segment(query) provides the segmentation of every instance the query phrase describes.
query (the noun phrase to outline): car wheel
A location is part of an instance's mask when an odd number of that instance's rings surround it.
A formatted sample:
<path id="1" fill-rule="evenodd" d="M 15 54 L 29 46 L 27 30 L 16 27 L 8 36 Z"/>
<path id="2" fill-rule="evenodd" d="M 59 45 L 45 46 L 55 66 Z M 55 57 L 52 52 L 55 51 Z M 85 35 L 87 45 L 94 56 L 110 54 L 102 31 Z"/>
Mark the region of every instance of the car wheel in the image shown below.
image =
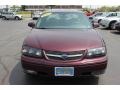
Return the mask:
<path id="1" fill-rule="evenodd" d="M 109 26 L 109 29 L 114 30 L 115 28 L 115 23 L 117 22 L 111 22 Z"/>
<path id="2" fill-rule="evenodd" d="M 34 20 L 35 20 L 35 18 L 31 18 Z"/>
<path id="3" fill-rule="evenodd" d="M 4 20 L 8 19 L 6 17 L 2 17 L 3 21 Z"/>
<path id="4" fill-rule="evenodd" d="M 100 23 L 101 19 L 97 21 L 99 22 L 97 23 Z"/>
<path id="5" fill-rule="evenodd" d="M 15 20 L 20 20 L 20 18 L 19 17 L 15 17 Z"/>

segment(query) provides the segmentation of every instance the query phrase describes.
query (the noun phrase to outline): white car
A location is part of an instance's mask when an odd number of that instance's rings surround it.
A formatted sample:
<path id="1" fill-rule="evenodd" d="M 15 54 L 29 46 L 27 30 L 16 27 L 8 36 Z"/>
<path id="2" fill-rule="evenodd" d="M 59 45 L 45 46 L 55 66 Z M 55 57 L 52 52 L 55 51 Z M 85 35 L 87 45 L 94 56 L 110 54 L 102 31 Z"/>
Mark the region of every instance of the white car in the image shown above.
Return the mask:
<path id="1" fill-rule="evenodd" d="M 11 12 L 3 12 L 2 15 L 2 19 L 7 20 L 5 19 L 10 19 L 21 20 L 22 19 L 22 15 L 19 15 L 15 13 Z"/>
<path id="2" fill-rule="evenodd" d="M 120 21 L 120 11 L 119 13 L 118 11 L 117 16 L 111 17 L 107 17 L 102 20 L 101 19 L 100 25 L 105 28 L 114 29 L 115 29 L 115 23 L 119 21 Z"/>
<path id="3" fill-rule="evenodd" d="M 102 15 L 106 12 L 96 12 L 96 13 L 90 16 L 89 17 L 88 15 L 89 19 L 94 19 L 94 18 Z"/>
<path id="4" fill-rule="evenodd" d="M 92 23 L 94 19 L 94 18 L 100 16 L 104 14 L 104 12 L 96 12 L 96 13 L 90 16 L 88 16 L 89 19 Z"/>
<path id="5" fill-rule="evenodd" d="M 40 16 L 42 13 L 43 12 L 36 12 L 38 11 L 34 12 L 32 15 L 32 19 L 34 20 L 37 20 Z"/>
<path id="6" fill-rule="evenodd" d="M 106 12 L 102 15 L 97 17 L 95 17 L 93 21 L 96 23 L 100 23 L 101 20 L 107 17 L 110 17 L 117 16 L 117 12 Z"/>

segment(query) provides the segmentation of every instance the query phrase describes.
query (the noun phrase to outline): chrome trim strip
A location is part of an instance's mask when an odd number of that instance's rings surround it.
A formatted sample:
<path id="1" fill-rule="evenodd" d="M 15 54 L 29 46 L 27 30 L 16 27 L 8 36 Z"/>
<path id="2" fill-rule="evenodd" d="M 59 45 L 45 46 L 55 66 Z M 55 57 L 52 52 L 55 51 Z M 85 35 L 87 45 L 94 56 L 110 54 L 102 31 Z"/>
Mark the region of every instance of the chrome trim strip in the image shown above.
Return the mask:
<path id="1" fill-rule="evenodd" d="M 62 58 L 62 55 L 58 55 L 50 54 L 45 54 L 48 56 L 57 57 Z M 74 55 L 67 55 L 67 57 L 73 57 L 82 56 L 84 54 L 78 54 Z"/>

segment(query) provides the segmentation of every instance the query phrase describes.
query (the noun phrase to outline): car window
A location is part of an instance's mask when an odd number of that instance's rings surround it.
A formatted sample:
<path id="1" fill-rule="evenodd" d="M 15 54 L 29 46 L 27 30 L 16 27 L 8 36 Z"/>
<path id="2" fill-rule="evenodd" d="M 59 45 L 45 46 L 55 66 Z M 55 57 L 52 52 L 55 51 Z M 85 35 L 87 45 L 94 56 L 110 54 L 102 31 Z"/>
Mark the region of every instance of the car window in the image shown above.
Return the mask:
<path id="1" fill-rule="evenodd" d="M 98 13 L 94 16 L 100 16 L 104 13 Z"/>
<path id="2" fill-rule="evenodd" d="M 9 15 L 12 15 L 14 13 L 9 13 Z"/>
<path id="3" fill-rule="evenodd" d="M 107 16 L 108 17 L 117 16 L 117 13 L 112 13 Z"/>
<path id="4" fill-rule="evenodd" d="M 120 17 L 120 13 L 117 13 L 117 16 Z"/>
<path id="5" fill-rule="evenodd" d="M 92 26 L 89 20 L 83 13 L 73 12 L 54 12 L 50 13 L 46 13 L 42 15 L 41 16 L 41 17 L 38 21 L 36 25 L 37 28 L 45 28 L 49 29 L 53 28 L 52 29 L 56 28 L 58 29 L 73 28 L 92 28 Z"/>

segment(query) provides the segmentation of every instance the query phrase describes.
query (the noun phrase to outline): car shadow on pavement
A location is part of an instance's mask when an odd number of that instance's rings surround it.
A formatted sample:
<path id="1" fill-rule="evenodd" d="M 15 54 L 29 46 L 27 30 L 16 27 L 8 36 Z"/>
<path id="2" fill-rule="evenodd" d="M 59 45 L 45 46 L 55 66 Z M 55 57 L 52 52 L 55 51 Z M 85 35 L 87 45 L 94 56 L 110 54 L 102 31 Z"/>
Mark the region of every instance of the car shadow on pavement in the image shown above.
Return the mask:
<path id="1" fill-rule="evenodd" d="M 97 28 L 101 30 L 106 30 L 106 31 L 110 29 L 106 28 L 103 28 L 99 27 L 101 28 Z"/>
<path id="2" fill-rule="evenodd" d="M 13 69 L 10 75 L 9 82 L 9 84 L 14 85 L 94 85 L 98 84 L 99 77 L 91 76 L 82 76 L 79 78 L 56 78 L 58 77 L 54 78 L 42 77 L 38 76 L 34 77 L 36 76 L 29 76 L 24 73 L 21 66 L 21 65 L 20 61 Z"/>
<path id="3" fill-rule="evenodd" d="M 120 35 L 120 31 L 114 30 L 109 32 L 113 33 L 112 34 Z"/>

